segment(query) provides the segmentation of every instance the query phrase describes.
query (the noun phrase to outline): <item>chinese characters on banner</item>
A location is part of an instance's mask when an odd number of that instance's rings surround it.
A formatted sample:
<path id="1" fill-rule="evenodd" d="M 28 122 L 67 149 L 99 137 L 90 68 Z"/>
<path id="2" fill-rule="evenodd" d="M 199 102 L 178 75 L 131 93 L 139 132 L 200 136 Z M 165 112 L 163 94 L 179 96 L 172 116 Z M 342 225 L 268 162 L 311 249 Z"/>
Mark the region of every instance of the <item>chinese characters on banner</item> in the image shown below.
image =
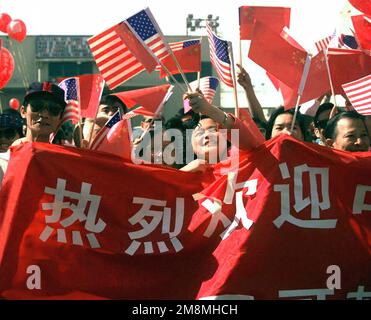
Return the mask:
<path id="1" fill-rule="evenodd" d="M 160 166 L 134 165 L 101 153 L 42 144 L 26 144 L 14 150 L 0 196 L 0 295 L 8 299 L 72 297 L 127 299 L 206 299 L 210 297 L 238 296 L 253 299 L 370 299 L 371 284 L 370 271 L 371 214 L 371 158 L 370 153 L 349 154 L 297 141 L 288 137 L 278 137 L 249 153 L 241 155 L 238 169 L 223 175 L 185 173 Z M 42 276 L 42 290 L 26 290 L 27 274 L 25 270 L 30 265 L 39 265 Z M 326 267 L 337 264 L 342 272 L 341 289 L 326 288 Z"/>

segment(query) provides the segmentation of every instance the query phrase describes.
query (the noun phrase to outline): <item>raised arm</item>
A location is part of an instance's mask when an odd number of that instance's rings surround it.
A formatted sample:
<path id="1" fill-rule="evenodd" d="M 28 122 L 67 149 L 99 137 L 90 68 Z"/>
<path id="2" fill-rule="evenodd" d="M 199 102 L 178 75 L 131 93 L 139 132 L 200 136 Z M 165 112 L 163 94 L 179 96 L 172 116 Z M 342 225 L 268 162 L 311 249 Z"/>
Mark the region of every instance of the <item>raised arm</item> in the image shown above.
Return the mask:
<path id="1" fill-rule="evenodd" d="M 263 136 L 258 128 L 251 118 L 245 120 L 247 122 L 243 122 L 239 119 L 234 117 L 231 113 L 227 113 L 215 106 L 210 104 L 203 96 L 203 95 L 197 92 L 192 92 L 184 95 L 184 99 L 189 99 L 191 106 L 194 112 L 203 114 L 209 117 L 226 129 L 239 129 L 239 149 L 249 150 L 253 149 L 263 144 L 265 140 Z"/>
<path id="2" fill-rule="evenodd" d="M 237 74 L 237 80 L 240 85 L 244 88 L 249 105 L 251 113 L 253 117 L 258 119 L 265 123 L 267 122 L 260 103 L 257 98 L 254 91 L 249 74 L 246 71 L 240 64 L 236 64 L 239 69 L 239 70 Z"/>

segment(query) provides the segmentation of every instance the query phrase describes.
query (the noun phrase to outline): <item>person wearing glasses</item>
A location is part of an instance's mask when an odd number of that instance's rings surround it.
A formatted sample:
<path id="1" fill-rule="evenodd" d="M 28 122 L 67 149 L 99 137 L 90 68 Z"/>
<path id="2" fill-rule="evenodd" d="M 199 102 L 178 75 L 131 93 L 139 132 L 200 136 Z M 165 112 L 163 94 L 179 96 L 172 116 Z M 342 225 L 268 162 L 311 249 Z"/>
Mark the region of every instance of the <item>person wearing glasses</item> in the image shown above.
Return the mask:
<path id="1" fill-rule="evenodd" d="M 12 145 L 15 145 L 26 142 L 42 142 L 49 143 L 50 135 L 52 133 L 57 129 L 58 125 L 62 118 L 66 103 L 64 99 L 64 90 L 58 86 L 50 82 L 38 83 L 40 82 L 33 82 L 30 86 L 20 110 L 22 118 L 26 119 L 26 136 L 15 141 Z"/>

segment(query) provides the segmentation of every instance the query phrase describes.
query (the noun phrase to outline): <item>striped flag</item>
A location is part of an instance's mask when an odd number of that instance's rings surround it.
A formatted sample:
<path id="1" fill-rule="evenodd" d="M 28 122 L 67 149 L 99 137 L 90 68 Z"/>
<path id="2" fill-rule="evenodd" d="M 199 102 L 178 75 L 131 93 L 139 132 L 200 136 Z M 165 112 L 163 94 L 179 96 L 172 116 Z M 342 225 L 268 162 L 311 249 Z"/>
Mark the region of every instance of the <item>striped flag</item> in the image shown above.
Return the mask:
<path id="1" fill-rule="evenodd" d="M 342 85 L 343 90 L 351 103 L 354 109 L 359 113 L 363 115 L 371 115 L 371 74 L 355 81 L 350 82 Z"/>
<path id="2" fill-rule="evenodd" d="M 203 94 L 206 100 L 210 103 L 212 103 L 214 97 L 216 92 L 216 90 L 219 84 L 219 79 L 215 77 L 207 76 L 209 77 L 204 77 L 200 79 L 200 83 L 199 88 Z M 192 89 L 197 89 L 198 82 L 197 80 L 190 83 Z"/>
<path id="3" fill-rule="evenodd" d="M 119 109 L 106 123 L 104 126 L 98 133 L 94 139 L 91 145 L 90 149 L 93 150 L 97 150 L 111 128 L 117 123 L 121 120 L 121 114 Z"/>
<path id="4" fill-rule="evenodd" d="M 183 49 L 194 45 L 198 45 L 200 44 L 200 40 L 198 39 L 193 39 L 191 40 L 180 41 L 178 42 L 169 43 L 170 49 L 174 52 L 178 51 Z"/>
<path id="5" fill-rule="evenodd" d="M 131 52 L 117 31 L 119 26 L 120 25 L 116 25 L 92 37 L 87 40 L 96 63 L 99 70 L 104 79 L 111 90 L 145 70 L 144 66 L 140 62 Z"/>
<path id="6" fill-rule="evenodd" d="M 54 132 L 50 134 L 49 138 L 49 142 L 52 143 L 57 133 L 63 125 L 65 123 L 71 120 L 73 124 L 77 124 L 80 119 L 80 107 L 79 100 L 80 102 L 79 93 L 79 81 L 78 77 L 71 77 L 64 80 L 60 82 L 58 86 L 63 89 L 65 94 L 64 98 L 67 104 L 64 110 L 62 118 Z"/>
<path id="7" fill-rule="evenodd" d="M 333 33 L 329 36 L 323 39 L 316 42 L 315 41 L 315 46 L 317 50 L 317 52 L 319 52 L 329 47 L 335 48 L 352 49 L 357 49 L 358 47 L 357 41 L 356 41 L 354 37 L 350 35 L 338 34 L 337 30 L 335 29 Z"/>
<path id="8" fill-rule="evenodd" d="M 207 76 L 209 77 L 204 77 L 200 79 L 199 84 L 199 88 L 207 101 L 211 104 L 215 95 L 217 88 L 219 84 L 219 79 L 215 77 L 213 77 Z M 186 113 L 191 110 L 188 99 L 184 100 L 183 99 L 184 113 Z M 198 79 L 190 83 L 191 88 L 195 91 L 197 89 L 198 85 Z"/>
<path id="9" fill-rule="evenodd" d="M 71 120 L 73 124 L 78 124 L 80 117 L 80 111 L 79 100 L 80 102 L 79 93 L 79 79 L 76 77 L 73 77 L 62 80 L 59 84 L 59 87 L 63 89 L 65 93 L 65 101 L 68 103 L 64 111 L 62 120 L 61 125 L 67 121 Z"/>
<path id="10" fill-rule="evenodd" d="M 174 52 L 173 53 L 180 51 L 186 48 L 188 48 L 192 46 L 200 45 L 201 43 L 199 39 L 191 39 L 193 40 L 188 40 L 170 43 L 169 44 L 170 49 Z M 156 71 L 161 71 L 162 69 L 163 68 L 159 65 L 156 66 Z"/>
<path id="11" fill-rule="evenodd" d="M 167 44 L 163 35 L 149 8 L 145 8 L 147 9 L 142 10 L 136 14 L 125 20 L 125 22 L 137 37 L 141 41 L 148 47 L 159 60 L 161 60 L 169 55 L 168 44 Z"/>
<path id="12" fill-rule="evenodd" d="M 209 24 L 207 24 L 207 28 L 209 44 L 210 48 L 210 59 L 217 72 L 218 75 L 221 81 L 230 87 L 234 87 L 232 78 L 231 69 L 231 65 L 228 48 L 229 45 L 227 41 L 221 39 L 215 35 L 211 28 Z"/>
<path id="13" fill-rule="evenodd" d="M 316 42 L 315 41 L 315 46 L 317 50 L 317 52 L 319 52 L 327 48 L 332 40 L 336 34 L 336 30 L 333 34 L 320 40 Z"/>

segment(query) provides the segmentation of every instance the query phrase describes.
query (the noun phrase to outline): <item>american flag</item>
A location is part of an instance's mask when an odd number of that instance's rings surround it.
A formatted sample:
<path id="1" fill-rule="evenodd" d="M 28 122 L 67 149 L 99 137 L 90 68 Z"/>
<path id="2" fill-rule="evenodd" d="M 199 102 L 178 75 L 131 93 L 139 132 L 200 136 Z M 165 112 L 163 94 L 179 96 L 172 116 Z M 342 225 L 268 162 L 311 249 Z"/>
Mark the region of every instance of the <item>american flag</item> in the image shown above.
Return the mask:
<path id="1" fill-rule="evenodd" d="M 330 43 L 336 35 L 336 29 L 333 34 L 324 38 L 320 40 L 315 43 L 315 46 L 317 50 L 317 52 L 319 52 L 328 47 Z"/>
<path id="2" fill-rule="evenodd" d="M 195 91 L 197 89 L 198 85 L 199 84 L 199 88 L 207 101 L 211 104 L 215 95 L 217 87 L 218 87 L 219 83 L 219 79 L 215 77 L 213 77 L 207 76 L 209 77 L 204 77 L 200 79 L 200 80 L 198 84 L 198 80 L 196 80 L 190 83 L 191 88 Z M 183 101 L 184 113 L 186 113 L 191 110 L 188 99 L 184 100 Z"/>
<path id="3" fill-rule="evenodd" d="M 178 51 L 183 49 L 194 45 L 198 45 L 200 44 L 200 40 L 198 39 L 193 39 L 191 40 L 180 41 L 178 42 L 169 43 L 170 49 L 174 52 Z"/>
<path id="4" fill-rule="evenodd" d="M 143 43 L 150 49 L 159 60 L 163 59 L 169 55 L 168 46 L 160 29 L 148 7 L 147 9 L 142 10 L 136 14 L 125 20 L 128 25 Z"/>
<path id="5" fill-rule="evenodd" d="M 189 47 L 200 44 L 200 40 L 198 39 L 191 39 L 193 40 L 188 40 L 176 42 L 170 43 L 169 44 L 170 49 L 174 52 L 176 52 Z M 162 67 L 159 65 L 157 65 L 155 70 L 157 71 L 161 71 Z"/>
<path id="6" fill-rule="evenodd" d="M 208 23 L 207 28 L 209 44 L 210 48 L 210 59 L 216 70 L 218 74 L 221 81 L 230 87 L 234 87 L 232 78 L 231 69 L 231 64 L 229 56 L 228 46 L 228 42 L 217 37 L 213 32 Z"/>
<path id="7" fill-rule="evenodd" d="M 199 86 L 199 88 L 202 92 L 204 96 L 209 103 L 212 103 L 214 97 L 216 92 L 216 90 L 219 84 L 219 79 L 215 77 L 213 77 L 207 76 L 209 77 L 204 77 L 200 79 Z M 190 83 L 192 89 L 197 89 L 198 82 L 197 80 Z"/>
<path id="8" fill-rule="evenodd" d="M 317 52 L 319 52 L 329 47 L 337 48 L 352 49 L 357 49 L 358 45 L 354 37 L 350 35 L 338 34 L 337 30 L 335 29 L 333 33 L 329 36 L 321 40 L 316 42 L 315 45 Z"/>
<path id="9" fill-rule="evenodd" d="M 99 34 L 92 37 L 87 40 L 99 70 L 104 79 L 111 90 L 145 70 L 144 67 L 129 50 L 124 42 L 116 31 L 119 25 L 115 25 Z"/>
<path id="10" fill-rule="evenodd" d="M 80 115 L 79 117 L 80 112 L 79 103 L 79 81 L 77 77 L 73 77 L 62 80 L 59 84 L 59 87 L 63 89 L 65 93 L 65 100 L 67 104 L 66 108 L 65 108 L 62 120 L 61 125 L 67 121 L 71 120 L 73 124 L 77 124 L 79 121 Z"/>
<path id="11" fill-rule="evenodd" d="M 94 139 L 91 145 L 90 149 L 93 150 L 97 150 L 107 134 L 108 134 L 109 130 L 118 122 L 121 120 L 121 114 L 119 109 L 106 123 L 104 126 L 98 133 Z"/>
<path id="12" fill-rule="evenodd" d="M 357 112 L 363 115 L 371 115 L 371 74 L 367 76 L 357 80 L 342 85 L 342 87 L 353 107 Z"/>

